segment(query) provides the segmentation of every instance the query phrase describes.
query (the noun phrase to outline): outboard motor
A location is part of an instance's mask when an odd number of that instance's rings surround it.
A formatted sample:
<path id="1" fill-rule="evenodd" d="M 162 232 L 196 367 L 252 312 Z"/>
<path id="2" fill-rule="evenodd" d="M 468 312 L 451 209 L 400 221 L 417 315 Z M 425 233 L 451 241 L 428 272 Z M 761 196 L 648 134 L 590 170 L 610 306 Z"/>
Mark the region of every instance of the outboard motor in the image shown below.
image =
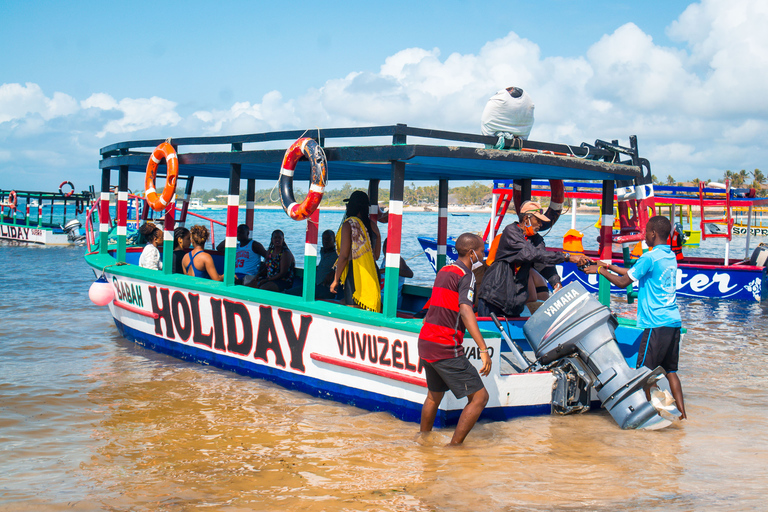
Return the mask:
<path id="1" fill-rule="evenodd" d="M 649 428 L 661 428 L 670 424 L 669 418 L 681 414 L 671 405 L 654 407 L 646 397 L 645 389 L 660 381 L 666 381 L 665 372 L 659 367 L 654 370 L 643 367 L 634 370 L 628 366 L 615 338 L 615 330 L 618 324 L 609 309 L 596 300 L 579 282 L 573 282 L 550 297 L 530 318 L 523 327 L 524 333 L 534 351 L 538 363 L 552 371 L 557 379 L 553 389 L 553 409 L 557 412 L 579 412 L 589 409 L 589 401 L 592 387 L 596 391 L 599 399 L 622 429 Z M 659 405 L 662 401 L 654 396 L 653 402 Z"/>
<path id="2" fill-rule="evenodd" d="M 752 254 L 750 260 L 750 264 L 756 266 L 765 266 L 768 262 L 768 246 L 764 243 L 760 243 L 755 249 Z"/>
<path id="3" fill-rule="evenodd" d="M 79 220 L 73 219 L 68 222 L 62 227 L 63 231 L 67 234 L 69 241 L 75 243 L 83 242 L 86 236 L 81 233 L 81 224 Z"/>

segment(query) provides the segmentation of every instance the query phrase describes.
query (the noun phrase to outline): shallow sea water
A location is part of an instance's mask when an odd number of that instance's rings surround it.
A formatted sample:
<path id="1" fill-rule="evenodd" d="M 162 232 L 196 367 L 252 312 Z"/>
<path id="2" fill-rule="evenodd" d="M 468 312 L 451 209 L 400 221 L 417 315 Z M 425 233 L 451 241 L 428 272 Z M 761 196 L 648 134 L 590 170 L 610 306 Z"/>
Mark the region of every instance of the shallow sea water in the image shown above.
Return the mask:
<path id="1" fill-rule="evenodd" d="M 83 262 L 83 248 L 36 248 L 0 245 L 0 259 L 6 268 L 0 290 L 0 510 L 44 511 L 325 510 L 445 511 L 612 510 L 761 510 L 768 485 L 768 357 L 766 304 L 680 298 L 681 311 L 687 331 L 681 351 L 681 375 L 690 419 L 677 426 L 654 432 L 620 430 L 604 410 L 570 417 L 548 416 L 478 424 L 460 448 L 446 448 L 452 429 L 442 429 L 420 439 L 417 425 L 307 395 L 217 369 L 188 363 L 139 347 L 119 337 L 107 309 L 93 306 L 86 295 L 94 274 Z M 414 236 L 424 230 L 425 222 L 407 222 L 403 254 L 425 283 L 432 279 Z M 283 227 L 292 246 L 300 249 L 304 235 L 279 212 L 268 212 L 255 237 L 266 241 L 272 227 Z M 449 219 L 452 233 L 482 230 L 487 217 L 477 214 Z M 338 227 L 339 213 L 321 216 L 321 229 Z M 628 315 L 634 308 L 615 296 L 614 309 Z M 432 215 L 423 214 L 423 220 L 437 224 Z M 555 226 L 566 231 L 567 220 Z"/>

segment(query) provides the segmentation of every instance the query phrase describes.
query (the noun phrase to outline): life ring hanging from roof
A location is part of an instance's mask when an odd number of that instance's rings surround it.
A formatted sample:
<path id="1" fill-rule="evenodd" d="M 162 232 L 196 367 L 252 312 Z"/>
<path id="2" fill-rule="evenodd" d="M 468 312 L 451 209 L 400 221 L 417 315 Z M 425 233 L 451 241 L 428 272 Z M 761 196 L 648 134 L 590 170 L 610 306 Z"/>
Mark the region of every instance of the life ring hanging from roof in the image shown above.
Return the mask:
<path id="1" fill-rule="evenodd" d="M 309 218 L 318 207 L 322 199 L 327 180 L 327 159 L 322 147 L 313 139 L 304 137 L 297 140 L 289 147 L 284 156 L 280 173 L 280 195 L 281 203 L 286 213 L 294 220 L 303 220 Z M 293 178 L 296 165 L 303 158 L 307 158 L 311 166 L 311 174 L 309 191 L 303 202 L 299 205 L 295 200 L 293 192 Z"/>
<path id="2" fill-rule="evenodd" d="M 10 209 L 15 210 L 17 207 L 17 195 L 15 191 L 16 190 L 11 190 L 8 195 L 8 202 L 4 205 L 9 207 Z"/>
<path id="3" fill-rule="evenodd" d="M 550 189 L 550 203 L 548 208 L 544 215 L 550 219 L 550 225 L 544 228 L 549 229 L 557 221 L 561 215 L 565 197 L 564 184 L 563 180 L 555 179 L 549 179 Z M 513 184 L 513 198 L 515 207 L 515 211 L 519 211 L 522 203 L 522 192 L 521 187 L 516 180 Z"/>
<path id="4" fill-rule="evenodd" d="M 75 190 L 75 188 L 72 182 L 70 181 L 64 181 L 60 184 L 59 189 L 59 193 L 64 195 L 64 197 L 68 197 L 72 196 Z M 65 193 L 62 189 L 65 185 L 69 185 L 70 189 L 72 189 Z"/>
<path id="5" fill-rule="evenodd" d="M 153 210 L 159 212 L 164 210 L 168 204 L 172 202 L 175 193 L 178 175 L 178 158 L 175 150 L 170 143 L 166 141 L 157 146 L 149 158 L 146 170 L 145 181 L 145 193 L 147 202 Z M 161 196 L 158 194 L 155 188 L 155 181 L 157 168 L 163 159 L 165 159 L 167 168 L 166 183 Z"/>

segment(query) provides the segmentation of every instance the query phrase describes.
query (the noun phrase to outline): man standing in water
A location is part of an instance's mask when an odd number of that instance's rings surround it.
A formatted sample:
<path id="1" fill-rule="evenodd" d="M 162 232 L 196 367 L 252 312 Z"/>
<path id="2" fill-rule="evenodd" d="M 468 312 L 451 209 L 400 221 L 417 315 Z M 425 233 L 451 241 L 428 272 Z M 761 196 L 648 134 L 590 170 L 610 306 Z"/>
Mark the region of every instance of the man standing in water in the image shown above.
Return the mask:
<path id="1" fill-rule="evenodd" d="M 437 412 L 445 392 L 451 390 L 457 398 L 468 397 L 468 402 L 461 414 L 450 444 L 461 444 L 476 422 L 488 401 L 489 396 L 480 377 L 490 375 L 491 362 L 486 345 L 479 329 L 473 309 L 475 289 L 475 279 L 472 270 L 482 264 L 484 244 L 479 236 L 464 232 L 456 241 L 456 247 L 459 257 L 454 264 L 443 267 L 437 274 L 430 300 L 430 306 L 419 335 L 419 354 L 425 370 L 428 394 L 422 409 L 420 432 L 428 432 L 432 430 Z M 464 356 L 463 339 L 466 328 L 478 346 L 483 364 L 480 373 Z"/>
<path id="2" fill-rule="evenodd" d="M 670 220 L 663 216 L 653 216 L 646 225 L 645 242 L 651 250 L 642 255 L 630 269 L 599 262 L 588 267 L 584 272 L 600 274 L 617 287 L 625 288 L 633 282 L 638 282 L 639 288 L 637 314 L 637 326 L 644 329 L 642 336 L 637 359 L 637 367 L 644 366 L 653 369 L 660 366 L 665 370 L 675 402 L 681 414 L 681 419 L 686 419 L 681 382 L 677 374 L 681 328 L 681 319 L 676 300 L 677 259 L 667 244 L 671 230 Z"/>

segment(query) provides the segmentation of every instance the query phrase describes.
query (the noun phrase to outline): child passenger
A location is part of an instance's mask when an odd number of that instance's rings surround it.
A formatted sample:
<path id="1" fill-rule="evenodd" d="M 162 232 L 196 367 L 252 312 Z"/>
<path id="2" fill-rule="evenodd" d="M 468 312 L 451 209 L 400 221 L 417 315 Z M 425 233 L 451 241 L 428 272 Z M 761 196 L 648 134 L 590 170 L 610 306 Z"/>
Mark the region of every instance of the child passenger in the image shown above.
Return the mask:
<path id="1" fill-rule="evenodd" d="M 156 270 L 162 270 L 162 262 L 158 248 L 163 244 L 163 231 L 154 224 L 150 223 L 146 223 L 139 228 L 140 235 L 147 243 L 142 252 L 139 261 L 139 266 L 145 268 Z"/>

